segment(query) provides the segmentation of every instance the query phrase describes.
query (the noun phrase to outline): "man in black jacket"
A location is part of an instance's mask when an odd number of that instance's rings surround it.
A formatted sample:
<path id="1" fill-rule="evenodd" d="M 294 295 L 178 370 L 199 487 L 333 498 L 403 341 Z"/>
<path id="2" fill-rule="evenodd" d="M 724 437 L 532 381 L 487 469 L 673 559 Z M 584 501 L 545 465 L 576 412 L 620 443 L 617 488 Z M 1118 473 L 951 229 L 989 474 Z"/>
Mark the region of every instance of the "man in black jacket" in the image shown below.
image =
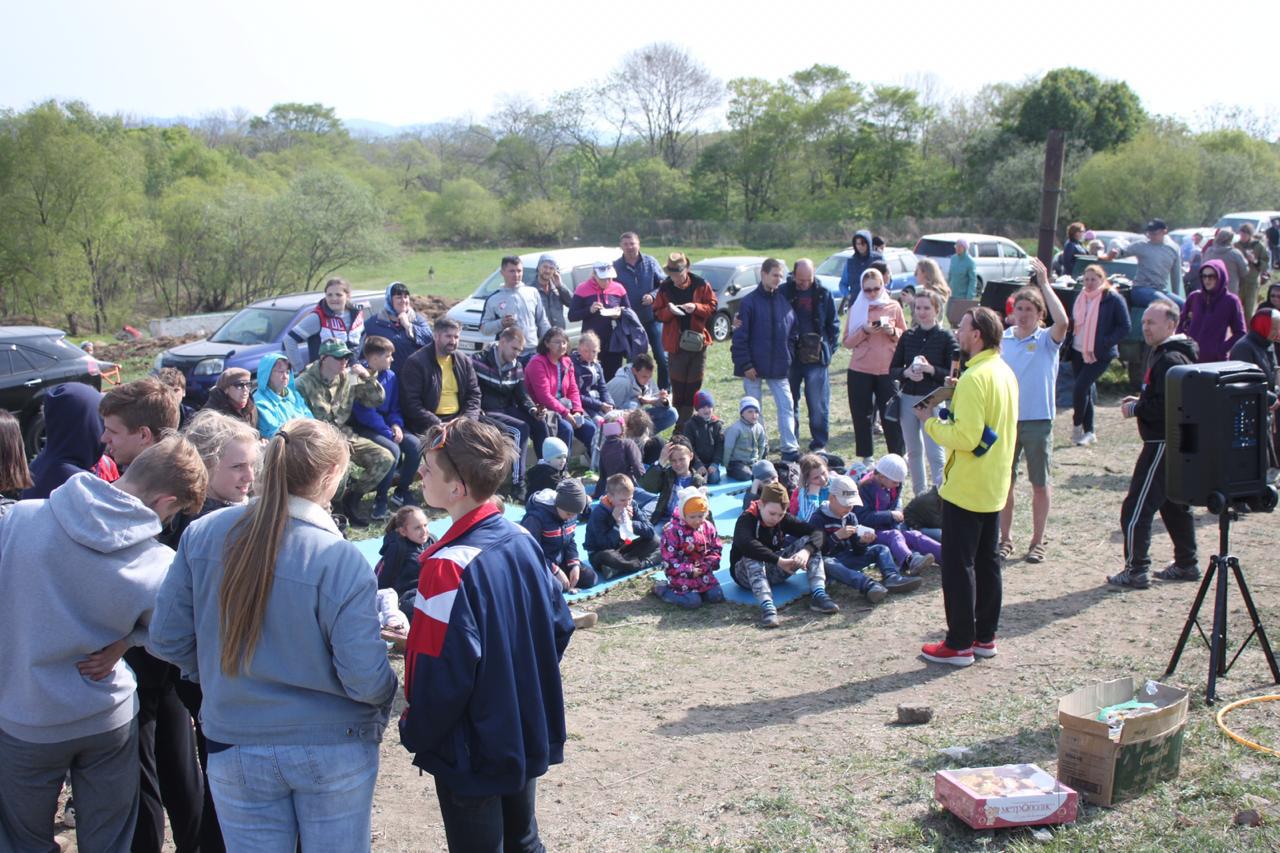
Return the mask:
<path id="1" fill-rule="evenodd" d="M 1107 577 L 1108 585 L 1119 588 L 1147 589 L 1150 585 L 1149 579 L 1151 528 L 1155 513 L 1159 511 L 1174 546 L 1174 560 L 1165 570 L 1154 573 L 1161 580 L 1195 580 L 1200 577 L 1193 514 L 1189 506 L 1167 500 L 1165 465 L 1165 396 L 1166 374 L 1173 366 L 1197 363 L 1198 349 L 1193 340 L 1175 333 L 1179 318 L 1179 309 L 1169 300 L 1157 299 L 1144 311 L 1142 323 L 1144 338 L 1151 349 L 1141 395 L 1125 397 L 1121 404 L 1122 415 L 1135 418 L 1143 444 L 1121 512 L 1125 567 L 1120 573 Z"/>
<path id="2" fill-rule="evenodd" d="M 481 391 L 482 419 L 496 426 L 512 438 L 517 451 L 512 470 L 512 487 L 519 491 L 524 482 L 526 448 L 530 437 L 534 438 L 535 448 L 539 453 L 547 434 L 546 422 L 537 413 L 537 407 L 527 394 L 520 357 L 525 345 L 523 331 L 517 326 L 509 326 L 500 332 L 497 341 L 473 356 L 473 365 Z"/>
<path id="3" fill-rule="evenodd" d="M 1266 434 L 1268 438 L 1269 480 L 1273 481 L 1280 465 L 1280 453 L 1277 446 L 1276 409 L 1280 404 L 1277 400 L 1277 360 L 1275 347 L 1280 340 L 1280 310 L 1263 305 L 1258 307 L 1249 322 L 1249 332 L 1234 345 L 1230 353 L 1231 360 L 1247 362 L 1255 365 L 1265 373 L 1268 385 L 1269 416 Z"/>
<path id="4" fill-rule="evenodd" d="M 434 322 L 434 345 L 421 348 L 406 360 L 400 376 L 401 411 L 407 427 L 421 436 L 434 426 L 459 416 L 478 419 L 481 413 L 481 395 L 472 359 L 456 355 L 461 327 L 457 321 L 442 316 Z M 446 367 L 451 375 L 445 377 Z"/>
<path id="5" fill-rule="evenodd" d="M 795 313 L 798 336 L 792 357 L 788 375 L 792 397 L 795 402 L 794 429 L 798 437 L 800 424 L 799 405 L 802 384 L 811 438 L 809 445 L 811 451 L 824 450 L 829 440 L 829 406 L 830 396 L 829 365 L 838 345 L 838 324 L 834 299 L 826 288 L 817 284 L 813 262 L 808 257 L 796 260 L 793 274 L 782 286 L 781 291 Z"/>

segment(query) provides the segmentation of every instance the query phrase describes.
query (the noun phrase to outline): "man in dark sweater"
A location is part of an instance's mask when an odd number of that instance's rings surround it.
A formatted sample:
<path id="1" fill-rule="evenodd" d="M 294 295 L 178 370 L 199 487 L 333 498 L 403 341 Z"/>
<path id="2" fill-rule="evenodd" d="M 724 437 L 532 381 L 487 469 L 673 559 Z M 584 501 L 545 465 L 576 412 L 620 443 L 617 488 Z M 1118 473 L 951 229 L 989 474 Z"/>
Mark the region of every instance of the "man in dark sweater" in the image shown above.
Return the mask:
<path id="1" fill-rule="evenodd" d="M 498 428 L 463 417 L 432 427 L 427 434 L 421 468 L 424 499 L 428 505 L 444 508 L 454 522 L 446 534 L 423 554 L 415 610 L 405 654 L 405 690 L 408 703 L 399 723 L 402 745 L 415 755 L 414 764 L 433 775 L 449 848 L 456 850 L 541 849 L 536 818 L 536 779 L 562 760 L 566 731 L 559 661 L 575 628 L 559 585 L 548 571 L 540 546 L 525 529 L 506 519 L 490 499 L 508 474 L 513 450 Z"/>
<path id="2" fill-rule="evenodd" d="M 1174 545 L 1174 561 L 1164 570 L 1154 574 L 1162 580 L 1194 580 L 1200 578 L 1192 508 L 1167 500 L 1165 465 L 1165 383 L 1167 371 L 1175 365 L 1196 364 L 1198 353 L 1195 341 L 1175 333 L 1179 319 L 1179 309 L 1170 300 L 1156 299 L 1144 312 L 1142 322 L 1144 338 L 1151 349 L 1141 395 L 1124 397 L 1120 406 L 1125 418 L 1135 418 L 1143 443 L 1121 511 L 1125 566 L 1122 571 L 1107 578 L 1108 585 L 1119 588 L 1147 589 L 1150 585 L 1149 579 L 1151 528 L 1154 516 L 1158 510 Z"/>
<path id="3" fill-rule="evenodd" d="M 811 259 L 801 258 L 796 261 L 793 275 L 782 285 L 781 292 L 793 309 L 798 333 L 788 375 L 791 392 L 795 404 L 794 429 L 798 437 L 800 428 L 799 407 L 802 386 L 810 434 L 809 450 L 814 451 L 825 449 L 829 439 L 829 410 L 830 394 L 829 365 L 838 345 L 838 323 L 834 300 L 829 290 L 816 283 L 815 269 Z"/>
<path id="4" fill-rule="evenodd" d="M 741 588 L 751 591 L 761 606 L 761 628 L 776 628 L 780 625 L 772 591 L 772 584 L 785 583 L 802 567 L 806 572 L 811 596 L 810 610 L 824 614 L 835 614 L 840 608 L 825 591 L 825 568 L 821 550 L 823 539 L 822 531 L 788 513 L 789 495 L 781 483 L 771 482 L 763 487 L 760 498 L 740 515 L 735 526 L 730 556 L 731 576 Z M 787 537 L 796 537 L 787 545 Z"/>

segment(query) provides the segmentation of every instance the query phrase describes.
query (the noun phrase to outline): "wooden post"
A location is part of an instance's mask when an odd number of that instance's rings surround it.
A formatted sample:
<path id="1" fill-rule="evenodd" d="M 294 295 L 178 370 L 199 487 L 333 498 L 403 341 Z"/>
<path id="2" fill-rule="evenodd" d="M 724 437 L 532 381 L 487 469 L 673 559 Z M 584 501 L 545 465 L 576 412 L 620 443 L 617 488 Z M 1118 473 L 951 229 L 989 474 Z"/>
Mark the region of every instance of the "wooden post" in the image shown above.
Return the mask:
<path id="1" fill-rule="evenodd" d="M 1046 144 L 1042 191 L 1042 199 L 1037 256 L 1048 267 L 1051 263 L 1054 253 L 1055 242 L 1065 151 L 1065 134 L 1063 130 L 1055 128 L 1049 131 Z"/>

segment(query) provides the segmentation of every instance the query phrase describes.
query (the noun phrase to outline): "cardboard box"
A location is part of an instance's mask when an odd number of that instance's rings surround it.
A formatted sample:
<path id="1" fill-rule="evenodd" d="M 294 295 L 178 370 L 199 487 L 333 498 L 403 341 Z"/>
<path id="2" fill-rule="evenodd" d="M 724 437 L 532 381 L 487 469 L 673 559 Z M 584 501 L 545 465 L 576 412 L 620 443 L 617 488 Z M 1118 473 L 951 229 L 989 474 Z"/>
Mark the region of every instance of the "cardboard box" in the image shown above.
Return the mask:
<path id="1" fill-rule="evenodd" d="M 938 771 L 935 775 L 935 799 L 972 828 L 983 829 L 1067 823 L 1076 820 L 1078 809 L 1077 792 L 1055 780 L 1052 776 L 1034 764 L 1015 764 L 995 767 L 971 768 Z"/>
<path id="2" fill-rule="evenodd" d="M 1109 806 L 1138 795 L 1158 783 L 1177 777 L 1188 707 L 1187 691 L 1154 682 L 1142 682 L 1130 677 L 1084 687 L 1062 698 L 1059 704 L 1060 729 L 1057 778 L 1078 791 L 1088 803 Z M 1099 710 L 1133 699 L 1154 704 L 1158 709 L 1126 719 L 1115 735 L 1107 723 L 1096 719 Z"/>

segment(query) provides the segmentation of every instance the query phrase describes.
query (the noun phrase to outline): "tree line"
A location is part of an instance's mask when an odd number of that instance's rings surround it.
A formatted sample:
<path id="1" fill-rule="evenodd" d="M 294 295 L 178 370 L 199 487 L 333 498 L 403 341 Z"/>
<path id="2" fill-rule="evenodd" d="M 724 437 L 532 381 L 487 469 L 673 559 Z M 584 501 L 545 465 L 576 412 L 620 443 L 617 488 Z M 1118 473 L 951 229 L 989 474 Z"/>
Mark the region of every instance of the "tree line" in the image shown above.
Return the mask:
<path id="1" fill-rule="evenodd" d="M 1273 206 L 1280 197 L 1280 149 L 1259 137 L 1273 129 L 1246 113 L 1214 112 L 1211 129 L 1195 131 L 1180 120 L 1149 115 L 1128 85 L 1073 68 L 1054 69 L 1038 79 L 988 85 L 972 97 L 942 101 L 927 78 L 912 86 L 862 83 L 837 66 L 813 65 L 781 79 L 716 79 L 687 50 L 658 42 L 628 54 L 604 78 L 540 102 L 508 97 L 484 120 L 441 122 L 383 139 L 354 135 L 325 104 L 279 103 L 261 117 L 238 111 L 165 126 L 95 113 L 83 102 L 46 102 L 22 111 L 0 111 L 0 315 L 102 330 L 142 311 L 173 313 L 219 310 L 279 292 L 310 288 L 346 265 L 378 261 L 401 249 L 425 245 L 549 244 L 609 240 L 640 223 L 729 223 L 712 239 L 779 244 L 816 232 L 844 234 L 853 226 L 929 218 L 1024 224 L 1028 235 L 1038 217 L 1044 140 L 1053 126 L 1069 133 L 1062 216 L 1102 227 L 1132 229 L 1156 214 L 1177 225 L 1204 225 L 1226 210 Z"/>

